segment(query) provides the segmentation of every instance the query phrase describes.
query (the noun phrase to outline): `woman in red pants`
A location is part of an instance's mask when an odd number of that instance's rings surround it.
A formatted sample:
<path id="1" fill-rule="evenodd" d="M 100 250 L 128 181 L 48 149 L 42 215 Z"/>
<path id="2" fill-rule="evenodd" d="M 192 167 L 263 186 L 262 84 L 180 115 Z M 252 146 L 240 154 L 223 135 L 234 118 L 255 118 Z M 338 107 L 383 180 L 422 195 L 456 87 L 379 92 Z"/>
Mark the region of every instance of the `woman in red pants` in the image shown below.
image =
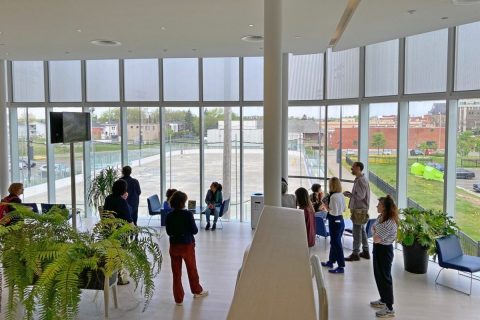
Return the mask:
<path id="1" fill-rule="evenodd" d="M 169 201 L 173 211 L 168 214 L 166 218 L 166 231 L 169 236 L 170 246 L 169 252 L 171 259 L 171 265 L 173 276 L 173 293 L 176 304 L 180 306 L 183 304 L 184 292 L 181 279 L 182 273 L 182 260 L 185 261 L 190 287 L 195 299 L 196 298 L 204 297 L 208 295 L 208 291 L 204 290 L 200 284 L 196 265 L 195 250 L 195 240 L 194 236 L 198 231 L 193 215 L 190 211 L 185 210 L 185 204 L 187 200 L 187 195 L 180 191 L 176 191 L 171 197 Z"/>

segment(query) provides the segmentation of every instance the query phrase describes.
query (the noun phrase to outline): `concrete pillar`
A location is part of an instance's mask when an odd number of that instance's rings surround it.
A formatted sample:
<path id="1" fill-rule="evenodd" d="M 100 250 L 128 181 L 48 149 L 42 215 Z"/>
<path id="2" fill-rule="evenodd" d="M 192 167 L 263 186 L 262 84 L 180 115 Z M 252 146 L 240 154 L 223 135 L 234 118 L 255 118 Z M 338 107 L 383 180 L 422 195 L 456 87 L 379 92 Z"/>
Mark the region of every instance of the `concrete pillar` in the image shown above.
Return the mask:
<path id="1" fill-rule="evenodd" d="M 281 128 L 282 122 L 282 114 L 281 110 L 282 102 L 282 42 L 281 38 L 282 34 L 282 0 L 265 0 L 264 3 L 264 108 L 264 183 L 265 205 L 277 206 L 281 206 L 281 185 L 282 163 L 281 159 L 282 147 L 282 132 Z"/>
<path id="2" fill-rule="evenodd" d="M 282 71 L 282 164 L 282 177 L 288 181 L 288 91 L 289 89 L 288 84 L 289 56 L 288 52 L 283 54 Z"/>
<path id="3" fill-rule="evenodd" d="M 4 60 L 0 60 L 0 131 L 0 194 L 2 197 L 8 194 L 9 179 L 8 162 L 8 123 L 6 103 L 6 88 L 5 77 L 6 73 L 5 62 Z"/>

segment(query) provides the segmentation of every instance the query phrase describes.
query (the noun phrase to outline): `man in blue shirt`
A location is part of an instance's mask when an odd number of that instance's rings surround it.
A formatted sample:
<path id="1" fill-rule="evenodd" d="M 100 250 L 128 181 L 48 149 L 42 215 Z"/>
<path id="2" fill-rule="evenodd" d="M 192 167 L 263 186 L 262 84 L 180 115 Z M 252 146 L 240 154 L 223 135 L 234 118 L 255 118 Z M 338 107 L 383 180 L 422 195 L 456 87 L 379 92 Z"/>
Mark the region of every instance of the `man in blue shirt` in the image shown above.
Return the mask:
<path id="1" fill-rule="evenodd" d="M 123 175 L 121 179 L 127 182 L 127 188 L 128 196 L 127 201 L 131 209 L 131 216 L 135 226 L 137 226 L 138 214 L 139 198 L 141 191 L 140 185 L 138 180 L 131 177 L 132 168 L 130 166 L 126 166 L 122 168 L 122 173 Z"/>

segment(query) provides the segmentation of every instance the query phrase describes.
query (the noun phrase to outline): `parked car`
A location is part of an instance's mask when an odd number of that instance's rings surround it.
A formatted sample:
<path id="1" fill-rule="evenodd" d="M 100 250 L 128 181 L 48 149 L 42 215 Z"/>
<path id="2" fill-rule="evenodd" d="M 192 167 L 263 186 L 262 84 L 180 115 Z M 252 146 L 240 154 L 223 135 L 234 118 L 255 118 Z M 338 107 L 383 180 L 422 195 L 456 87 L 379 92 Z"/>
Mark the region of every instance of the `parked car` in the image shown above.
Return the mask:
<path id="1" fill-rule="evenodd" d="M 433 162 L 426 162 L 425 165 L 428 166 L 434 167 L 436 169 L 442 172 L 444 172 L 444 165 L 439 163 Z"/>
<path id="2" fill-rule="evenodd" d="M 383 150 L 382 154 L 385 155 L 391 155 L 392 153 L 392 151 L 387 149 Z"/>
<path id="3" fill-rule="evenodd" d="M 56 177 L 57 176 L 63 177 L 69 175 L 71 169 L 64 164 L 62 164 L 56 163 L 58 164 L 54 164 Z M 46 163 L 45 165 L 40 166 L 40 172 L 42 177 L 47 177 L 47 173 L 48 171 Z"/>
<path id="4" fill-rule="evenodd" d="M 410 151 L 410 155 L 413 156 L 417 156 L 424 155 L 424 154 L 421 150 L 417 149 L 413 149 L 411 150 Z"/>
<path id="5" fill-rule="evenodd" d="M 477 192 L 480 192 L 480 183 L 474 183 L 473 186 L 473 190 Z"/>
<path id="6" fill-rule="evenodd" d="M 28 161 L 27 161 L 23 159 L 19 159 L 19 168 L 20 170 L 27 169 L 28 167 Z M 31 160 L 30 163 L 30 168 L 32 168 L 36 166 L 36 162 L 35 162 Z"/>
<path id="7" fill-rule="evenodd" d="M 475 174 L 473 171 L 467 170 L 463 168 L 457 168 L 456 171 L 456 178 L 459 179 L 471 179 L 475 178 Z"/>

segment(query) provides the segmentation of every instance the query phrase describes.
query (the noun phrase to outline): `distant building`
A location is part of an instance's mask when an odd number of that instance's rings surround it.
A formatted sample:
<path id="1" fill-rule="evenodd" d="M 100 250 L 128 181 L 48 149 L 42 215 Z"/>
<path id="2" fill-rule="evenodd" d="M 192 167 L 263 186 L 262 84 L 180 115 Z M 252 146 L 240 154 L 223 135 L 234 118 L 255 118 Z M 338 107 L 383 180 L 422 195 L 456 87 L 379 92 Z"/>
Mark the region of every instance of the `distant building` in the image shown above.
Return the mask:
<path id="1" fill-rule="evenodd" d="M 480 131 L 480 99 L 474 99 L 472 100 L 460 100 L 458 104 L 458 128 L 459 132 L 472 131 Z"/>

